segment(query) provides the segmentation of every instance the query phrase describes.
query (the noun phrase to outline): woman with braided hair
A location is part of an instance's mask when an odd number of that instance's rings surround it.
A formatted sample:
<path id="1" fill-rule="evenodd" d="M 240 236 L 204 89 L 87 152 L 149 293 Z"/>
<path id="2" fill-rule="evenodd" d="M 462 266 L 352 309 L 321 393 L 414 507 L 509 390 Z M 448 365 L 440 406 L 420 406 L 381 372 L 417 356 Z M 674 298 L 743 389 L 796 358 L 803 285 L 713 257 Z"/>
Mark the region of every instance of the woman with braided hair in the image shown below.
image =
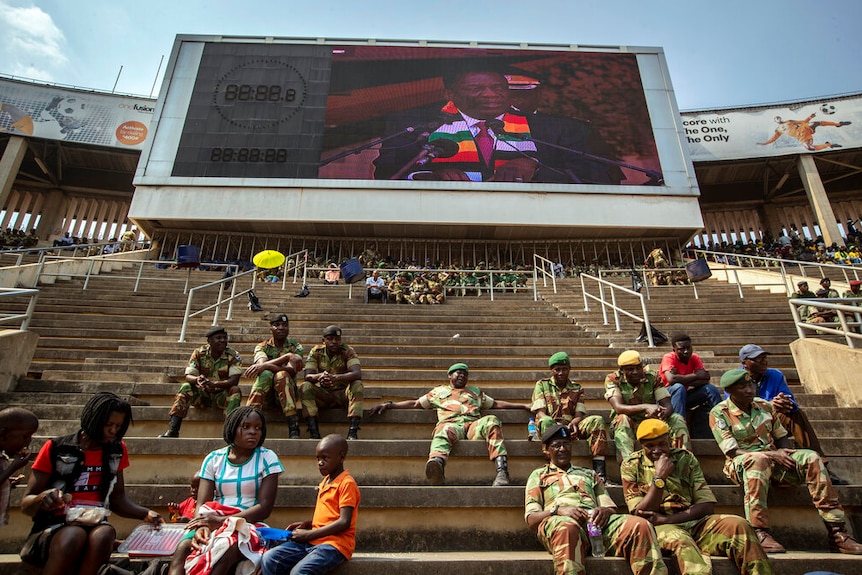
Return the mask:
<path id="1" fill-rule="evenodd" d="M 248 558 L 256 566 L 264 550 L 255 526 L 269 517 L 275 502 L 279 475 L 284 469 L 275 453 L 262 446 L 266 436 L 266 424 L 264 416 L 256 407 L 242 406 L 230 413 L 224 422 L 223 437 L 227 446 L 216 450 L 206 456 L 199 471 L 200 479 L 195 517 L 188 524 L 189 535 L 178 545 L 171 562 L 170 575 L 218 575 L 234 572 L 235 565 Z"/>
<path id="2" fill-rule="evenodd" d="M 33 517 L 34 525 L 21 553 L 22 560 L 43 567 L 42 575 L 94 575 L 110 558 L 116 534 L 114 527 L 107 522 L 108 510 L 123 517 L 134 518 L 158 526 L 164 521 L 159 514 L 135 503 L 126 495 L 123 472 L 130 462 L 123 438 L 132 420 L 131 404 L 112 393 L 102 392 L 95 395 L 86 403 L 81 415 L 81 428 L 76 433 L 48 440 L 40 450 L 33 464 L 26 492 L 22 500 L 22 512 Z"/>

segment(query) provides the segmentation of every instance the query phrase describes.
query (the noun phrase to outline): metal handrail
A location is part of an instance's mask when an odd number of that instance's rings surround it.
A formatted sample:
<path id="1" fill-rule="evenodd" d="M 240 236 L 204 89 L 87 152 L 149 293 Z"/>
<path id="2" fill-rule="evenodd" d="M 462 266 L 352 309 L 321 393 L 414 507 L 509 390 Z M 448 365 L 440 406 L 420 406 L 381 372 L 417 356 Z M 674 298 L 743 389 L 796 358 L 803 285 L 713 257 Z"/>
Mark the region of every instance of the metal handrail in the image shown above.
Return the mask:
<path id="1" fill-rule="evenodd" d="M 656 347 L 653 339 L 652 330 L 643 294 L 591 275 L 582 273 L 580 277 L 584 303 L 584 311 L 590 312 L 589 299 L 596 301 L 601 305 L 604 325 L 609 325 L 607 313 L 607 308 L 613 309 L 615 324 L 615 331 L 621 331 L 619 314 L 622 314 L 643 323 L 650 348 Z M 616 290 L 639 298 L 643 316 L 638 316 L 617 305 L 616 300 Z M 599 286 L 599 297 L 587 292 L 585 280 L 594 280 Z M 611 301 L 606 300 L 604 291 L 605 287 L 609 288 Z"/>
<path id="2" fill-rule="evenodd" d="M 809 332 L 827 333 L 844 337 L 846 344 L 852 349 L 857 349 L 857 341 L 862 342 L 862 333 L 855 333 L 851 328 L 859 330 L 862 326 L 862 302 L 854 304 L 849 302 L 859 301 L 858 298 L 826 298 L 822 299 L 800 298 L 789 299 L 789 304 L 799 339 L 805 339 Z M 836 311 L 838 316 L 838 322 L 811 323 L 804 321 L 798 311 L 803 307 L 815 307 L 819 309 L 828 309 Z M 832 327 L 835 323 L 841 328 Z M 848 321 L 848 317 L 852 317 L 852 321 Z"/>
<path id="3" fill-rule="evenodd" d="M 133 249 L 122 249 L 128 247 L 129 243 L 118 240 L 109 242 L 36 247 L 21 247 L 13 249 L 0 250 L 0 260 L 4 257 L 12 257 L 16 259 L 16 263 L 3 267 L 16 267 L 22 265 L 23 258 L 28 255 L 39 255 L 39 263 L 47 256 L 52 255 L 67 258 L 74 258 L 97 257 L 137 250 L 137 244 L 142 244 L 142 249 L 150 250 L 152 248 L 144 246 L 145 242 L 137 241 L 131 243 Z M 99 248 L 98 253 L 82 253 L 92 251 L 94 247 Z M 105 247 L 111 247 L 111 252 L 105 253 Z M 56 254 L 60 251 L 73 253 Z"/>
<path id="4" fill-rule="evenodd" d="M 557 294 L 556 277 L 553 267 L 555 263 L 544 257 L 534 253 L 533 256 L 534 259 L 533 280 L 534 301 L 538 301 L 538 284 L 539 276 L 541 275 L 543 283 L 543 287 L 547 287 L 547 280 L 549 276 L 552 282 L 553 292 Z"/>
<path id="5" fill-rule="evenodd" d="M 446 295 L 446 291 L 459 289 L 464 290 L 476 290 L 480 293 L 483 289 L 489 292 L 491 301 L 494 301 L 495 292 L 517 291 L 527 286 L 496 286 L 494 280 L 494 274 L 498 276 L 512 274 L 516 274 L 528 277 L 530 273 L 526 270 L 496 269 L 489 269 L 423 268 L 416 269 L 406 268 L 385 268 L 376 267 L 372 268 L 362 268 L 363 273 L 378 271 L 393 277 L 402 272 L 413 274 L 418 273 L 461 273 L 488 274 L 489 280 L 487 285 L 464 284 L 463 277 L 457 285 L 443 285 L 444 298 Z M 309 266 L 308 269 L 312 271 L 326 271 L 330 268 L 318 266 Z M 359 285 L 364 288 L 364 284 L 355 284 L 349 284 L 348 299 L 352 299 L 353 285 Z"/>
<path id="6" fill-rule="evenodd" d="M 110 279 L 136 279 L 133 292 L 137 292 L 142 281 L 160 281 L 177 282 L 181 281 L 185 283 L 183 293 L 188 293 L 192 271 L 196 266 L 187 268 L 187 273 L 185 279 L 181 279 L 169 277 L 144 277 L 143 272 L 147 263 L 156 266 L 173 264 L 173 262 L 165 260 L 143 260 L 131 258 L 118 258 L 103 256 L 94 256 L 88 259 L 88 268 L 86 273 L 78 274 L 67 272 L 51 272 L 45 271 L 46 263 L 52 261 L 60 262 L 69 261 L 78 261 L 78 259 L 61 256 L 45 256 L 40 264 L 36 277 L 36 286 L 40 280 L 42 276 L 67 277 L 74 277 L 85 278 L 82 289 L 87 290 L 92 277 L 100 275 L 100 269 L 95 268 L 97 263 L 126 263 L 138 265 L 138 269 L 136 275 L 123 275 L 111 274 Z M 212 267 L 230 269 L 238 268 L 237 264 L 206 263 L 201 265 Z"/>
<path id="7" fill-rule="evenodd" d="M 638 275 L 641 284 L 646 293 L 646 299 L 651 300 L 650 288 L 669 288 L 692 287 L 695 299 L 699 299 L 696 283 L 689 281 L 686 275 L 686 284 L 650 285 L 648 278 L 648 274 L 654 272 L 679 272 L 686 274 L 685 268 L 649 268 L 643 267 L 641 268 L 632 268 L 628 270 L 604 269 L 600 269 L 598 277 L 603 280 L 606 275 L 625 273 L 631 276 L 632 272 Z"/>
<path id="8" fill-rule="evenodd" d="M 34 311 L 37 297 L 40 292 L 38 289 L 26 288 L 0 288 L 0 297 L 30 296 L 26 310 L 23 314 L 7 313 L 0 313 L 0 323 L 6 323 L 21 320 L 20 330 L 25 332 L 28 328 Z"/>
<path id="9" fill-rule="evenodd" d="M 802 261 L 724 252 L 718 252 L 693 248 L 684 250 L 695 255 L 695 258 L 699 254 L 706 259 L 722 265 L 731 266 L 729 269 L 733 270 L 737 285 L 741 285 L 738 274 L 734 268 L 750 268 L 768 272 L 770 267 L 777 267 L 782 279 L 781 283 L 759 283 L 749 285 L 775 286 L 782 285 L 789 297 L 794 291 L 792 276 L 796 275 L 805 278 L 812 277 L 806 272 L 810 268 L 817 268 L 821 278 L 840 272 L 847 283 L 852 279 L 862 279 L 862 267 L 851 265 Z M 730 263 L 732 259 L 737 263 Z"/>
<path id="10" fill-rule="evenodd" d="M 232 318 L 233 306 L 236 299 L 246 295 L 255 289 L 258 269 L 254 268 L 242 273 L 229 276 L 188 290 L 187 302 L 183 317 L 183 321 L 178 342 L 184 343 L 190 319 L 214 309 L 212 325 L 217 325 L 222 305 L 227 302 L 228 308 L 225 320 L 229 322 Z M 299 271 L 301 267 L 302 286 L 306 284 L 308 265 L 308 250 L 304 249 L 284 257 L 286 263 L 282 283 L 282 291 L 286 286 L 286 279 L 292 269 L 295 284 L 300 276 Z M 220 286 L 216 302 L 205 306 L 197 311 L 192 312 L 193 299 L 198 292 L 214 286 Z M 238 281 L 247 276 L 251 276 L 251 287 L 247 289 L 237 292 Z M 225 298 L 224 293 L 227 282 L 231 282 L 230 287 L 230 295 Z M 237 264 L 227 264 L 236 270 L 239 270 Z"/>
<path id="11" fill-rule="evenodd" d="M 184 343 L 190 319 L 211 310 L 215 310 L 212 323 L 213 326 L 217 325 L 222 304 L 228 303 L 228 310 L 225 318 L 228 322 L 232 319 L 233 303 L 236 298 L 247 294 L 254 289 L 257 269 L 253 269 L 239 274 L 221 278 L 203 285 L 189 289 L 180 335 L 177 342 Z M 200 290 L 218 286 L 218 295 L 215 302 L 194 312 L 191 311 L 194 297 Z M 250 274 L 252 279 L 252 284 L 250 288 L 237 293 L 238 280 Z M 230 281 L 230 293 L 229 297 L 224 297 L 225 286 Z"/>

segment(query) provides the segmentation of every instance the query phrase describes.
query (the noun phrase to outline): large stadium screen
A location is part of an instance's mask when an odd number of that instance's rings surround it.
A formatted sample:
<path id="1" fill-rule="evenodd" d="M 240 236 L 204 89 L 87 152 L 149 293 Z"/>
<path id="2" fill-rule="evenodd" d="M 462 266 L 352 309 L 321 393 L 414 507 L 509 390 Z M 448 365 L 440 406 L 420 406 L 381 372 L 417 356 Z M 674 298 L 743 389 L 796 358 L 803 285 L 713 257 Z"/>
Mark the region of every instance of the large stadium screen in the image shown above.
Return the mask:
<path id="1" fill-rule="evenodd" d="M 418 181 L 439 188 L 453 182 L 507 182 L 516 190 L 533 183 L 559 190 L 601 186 L 667 186 L 638 54 L 619 49 L 593 50 L 438 46 L 373 43 L 254 42 L 235 40 L 189 42 L 179 38 L 172 59 L 172 66 L 160 100 L 163 138 L 156 137 L 149 158 L 170 168 L 150 166 L 138 175 L 161 176 L 187 183 L 202 178 L 256 180 L 258 185 L 308 186 L 415 187 Z M 675 128 L 667 110 L 658 110 L 663 128 Z M 674 157 L 666 171 L 679 171 L 682 162 Z"/>

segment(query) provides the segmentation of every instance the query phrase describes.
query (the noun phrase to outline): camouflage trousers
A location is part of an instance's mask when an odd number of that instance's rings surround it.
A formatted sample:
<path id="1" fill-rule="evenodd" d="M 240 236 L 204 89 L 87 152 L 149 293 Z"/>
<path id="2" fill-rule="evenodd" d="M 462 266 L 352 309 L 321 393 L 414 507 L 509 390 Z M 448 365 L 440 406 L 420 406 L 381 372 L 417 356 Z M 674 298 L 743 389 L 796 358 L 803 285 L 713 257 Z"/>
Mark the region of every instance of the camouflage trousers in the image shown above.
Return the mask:
<path id="1" fill-rule="evenodd" d="M 621 462 L 635 450 L 636 435 L 635 431 L 637 426 L 643 421 L 642 417 L 634 418 L 628 415 L 618 414 L 611 420 L 611 429 L 616 449 L 617 461 Z M 674 413 L 666 421 L 670 429 L 671 447 L 691 450 L 690 435 L 684 418 L 680 414 Z"/>
<path id="2" fill-rule="evenodd" d="M 206 392 L 194 387 L 190 383 L 184 382 L 176 395 L 168 416 L 183 418 L 187 416 L 190 407 L 201 408 L 215 408 L 222 409 L 225 417 L 241 405 L 241 393 L 237 392 L 229 395 L 227 390 L 222 390 L 212 393 Z"/>
<path id="3" fill-rule="evenodd" d="M 795 441 L 797 447 L 801 449 L 810 449 L 816 452 L 820 455 L 824 462 L 829 462 L 825 456 L 820 442 L 806 414 L 800 409 L 795 412 L 787 414 L 776 412 L 778 419 Z"/>
<path id="4" fill-rule="evenodd" d="M 608 435 L 608 427 L 603 418 L 597 415 L 590 415 L 583 418 L 579 423 L 577 427 L 577 438 L 581 440 L 589 439 L 590 450 L 593 458 L 607 455 Z M 549 416 L 545 415 L 536 421 L 538 432 L 540 436 L 549 428 L 553 425 L 558 422 Z M 558 423 L 565 425 L 569 424 L 564 420 Z"/>
<path id="5" fill-rule="evenodd" d="M 724 471 L 727 477 L 744 488 L 744 515 L 754 528 L 769 528 L 767 499 L 770 483 L 798 485 L 804 484 L 808 489 L 815 507 L 823 520 L 829 523 L 844 523 L 844 512 L 829 478 L 825 465 L 817 453 L 811 450 L 800 449 L 793 452 L 791 457 L 797 465 L 792 469 L 788 469 L 776 463 L 763 452 L 750 452 L 739 455 L 726 463 Z"/>
<path id="6" fill-rule="evenodd" d="M 742 575 L 773 575 L 773 569 L 750 524 L 744 518 L 734 515 L 712 514 L 697 520 L 683 523 L 654 526 L 662 550 L 671 554 L 677 563 L 679 572 L 688 575 L 708 575 L 712 574 L 711 556 L 727 556 L 734 562 Z"/>
<path id="7" fill-rule="evenodd" d="M 339 408 L 348 407 L 348 417 L 362 417 L 363 411 L 364 387 L 361 380 L 356 380 L 349 383 L 346 387 L 334 388 L 319 387 L 312 383 L 307 381 L 300 386 L 300 393 L 304 417 L 317 417 L 320 408 Z"/>
<path id="8" fill-rule="evenodd" d="M 624 514 L 613 514 L 603 532 L 606 556 L 623 556 L 629 562 L 633 575 L 667 575 L 667 569 L 662 559 L 661 552 L 653 527 L 647 520 L 636 516 Z M 550 516 L 539 525 L 538 539 L 553 556 L 555 575 L 586 575 L 585 558 L 591 547 L 584 528 L 572 518 L 565 516 Z"/>
<path id="9" fill-rule="evenodd" d="M 272 371 L 264 370 L 257 377 L 253 385 L 247 402 L 247 406 L 255 407 L 259 409 L 276 404 L 281 407 L 284 415 L 288 417 L 297 415 L 297 406 L 298 392 L 295 378 L 291 378 L 286 371 L 279 371 L 274 375 Z"/>
<path id="10" fill-rule="evenodd" d="M 435 428 L 431 443 L 429 458 L 439 457 L 445 461 L 448 457 L 453 445 L 460 439 L 476 440 L 483 439 L 487 442 L 489 456 L 492 460 L 499 456 L 507 454 L 503 441 L 500 419 L 493 415 L 488 415 L 477 420 L 466 422 L 439 422 Z"/>

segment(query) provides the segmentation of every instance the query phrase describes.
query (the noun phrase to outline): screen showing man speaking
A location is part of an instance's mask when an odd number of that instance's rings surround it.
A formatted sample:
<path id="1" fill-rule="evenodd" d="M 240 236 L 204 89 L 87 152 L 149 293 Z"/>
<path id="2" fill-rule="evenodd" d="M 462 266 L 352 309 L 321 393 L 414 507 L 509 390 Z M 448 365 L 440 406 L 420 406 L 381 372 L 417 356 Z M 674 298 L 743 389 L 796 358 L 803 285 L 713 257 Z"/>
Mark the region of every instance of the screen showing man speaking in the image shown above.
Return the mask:
<path id="1" fill-rule="evenodd" d="M 172 176 L 397 181 L 491 182 L 608 185 L 662 185 L 663 179 L 636 54 L 617 53 L 412 46 L 208 43 L 204 46 L 172 171 Z"/>

